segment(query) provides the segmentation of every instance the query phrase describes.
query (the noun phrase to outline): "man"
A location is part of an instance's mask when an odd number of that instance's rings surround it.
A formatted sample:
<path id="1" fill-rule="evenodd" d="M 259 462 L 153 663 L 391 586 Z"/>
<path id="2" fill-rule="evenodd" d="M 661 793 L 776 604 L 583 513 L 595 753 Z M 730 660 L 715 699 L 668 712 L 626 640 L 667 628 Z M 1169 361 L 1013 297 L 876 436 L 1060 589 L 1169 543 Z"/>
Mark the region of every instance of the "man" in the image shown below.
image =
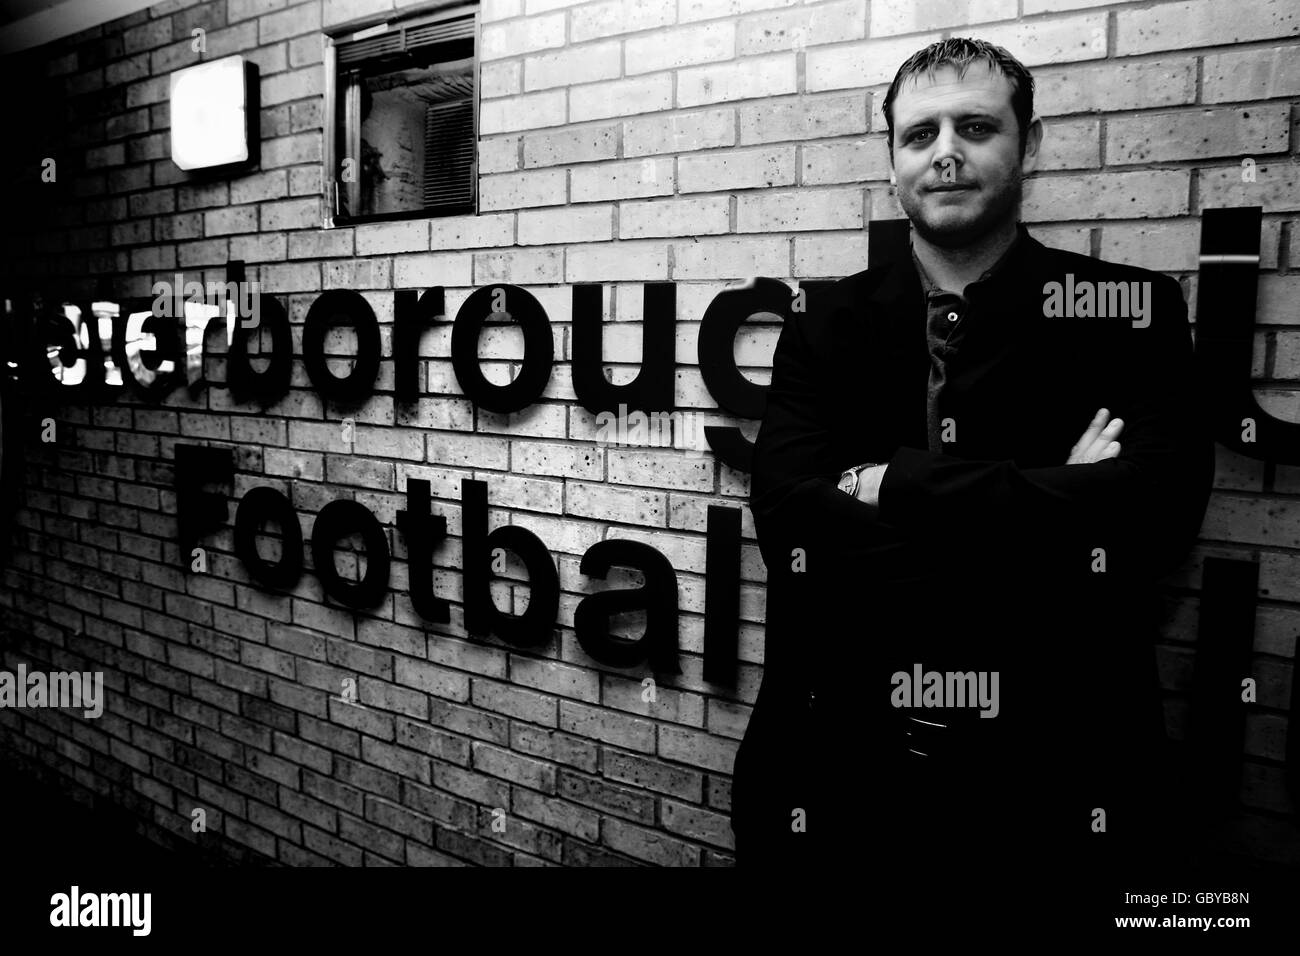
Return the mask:
<path id="1" fill-rule="evenodd" d="M 885 99 L 893 182 L 911 226 L 911 249 L 814 294 L 783 328 L 755 454 L 751 505 L 769 577 L 767 651 L 763 684 L 734 768 L 733 815 L 738 864 L 881 864 L 887 874 L 906 864 L 979 874 L 1101 872 L 1159 862 L 1174 834 L 1163 761 L 1164 721 L 1155 672 L 1156 579 L 1182 564 L 1199 530 L 1213 476 L 1213 452 L 1192 378 L 1192 340 L 1181 290 L 1171 277 L 1042 246 L 1019 221 L 1022 181 L 1037 165 L 1044 126 L 1033 112 L 1033 79 L 1009 52 L 985 42 L 954 38 L 920 50 L 901 66 Z"/>

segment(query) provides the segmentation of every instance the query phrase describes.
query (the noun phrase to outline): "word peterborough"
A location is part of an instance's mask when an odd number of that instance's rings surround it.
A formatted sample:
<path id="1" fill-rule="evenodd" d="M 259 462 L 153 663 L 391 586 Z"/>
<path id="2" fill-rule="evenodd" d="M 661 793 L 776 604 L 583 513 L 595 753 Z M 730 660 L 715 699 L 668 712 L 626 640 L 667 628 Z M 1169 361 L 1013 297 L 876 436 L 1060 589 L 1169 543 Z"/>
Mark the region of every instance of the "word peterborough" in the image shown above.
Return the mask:
<path id="1" fill-rule="evenodd" d="M 251 323 L 237 322 L 233 304 L 183 302 L 183 308 L 142 310 L 131 303 L 96 302 L 35 309 L 15 323 L 18 378 L 31 388 L 90 402 L 110 401 L 130 387 L 146 402 L 161 403 L 180 384 L 195 391 L 205 386 L 203 344 L 212 322 L 227 327 L 226 382 L 236 401 L 271 404 L 289 392 L 294 357 L 289 319 L 278 299 L 260 296 L 255 333 L 270 341 L 263 370 L 255 370 L 249 350 Z M 494 634 L 514 646 L 535 646 L 549 641 L 559 609 L 559 581 L 553 556 L 536 534 L 516 525 L 488 531 L 487 484 L 466 479 L 461 486 L 464 621 L 470 634 Z M 503 283 L 473 291 L 455 315 L 451 338 L 451 361 L 461 389 L 476 406 L 498 413 L 518 412 L 542 397 L 555 360 L 550 319 L 529 291 Z M 649 663 L 656 672 L 678 674 L 678 587 L 675 570 L 659 550 L 637 541 L 608 540 L 595 543 L 581 558 L 581 573 L 602 580 L 614 567 L 641 572 L 643 585 L 587 594 L 575 608 L 574 629 L 580 644 L 593 659 L 617 668 Z M 622 386 L 609 383 L 602 370 L 602 287 L 594 283 L 572 286 L 573 385 L 579 404 L 602 419 L 674 414 L 676 286 L 665 282 L 644 285 L 643 356 L 636 379 Z M 304 318 L 302 360 L 313 387 L 326 399 L 346 405 L 365 403 L 374 393 L 382 346 L 379 323 L 366 298 L 353 290 L 329 290 L 316 298 Z M 698 345 L 701 375 L 720 408 L 742 418 L 761 418 L 767 389 L 746 379 L 734 360 L 736 331 L 753 315 L 783 320 L 805 308 L 806 294 L 824 283 L 805 283 L 797 293 L 778 280 L 762 278 L 716 295 L 701 320 Z M 381 604 L 388 588 L 391 557 L 386 532 L 373 513 L 355 501 L 338 499 L 322 507 L 310 532 L 314 567 L 328 596 L 357 610 Z M 733 684 L 738 643 L 741 510 L 711 505 L 707 522 L 704 677 L 711 682 Z M 303 540 L 296 509 L 280 490 L 262 485 L 242 496 L 234 518 L 235 551 L 252 578 L 266 589 L 290 591 L 303 571 Z M 229 522 L 228 498 L 204 486 L 234 483 L 233 449 L 181 444 L 175 447 L 179 538 L 187 571 L 197 543 Z M 408 551 L 410 604 L 427 622 L 448 623 L 450 603 L 433 591 L 434 554 L 446 535 L 446 518 L 432 513 L 429 482 L 407 479 L 406 506 L 395 522 Z M 446 319 L 442 286 L 422 292 L 395 292 L 393 333 L 394 395 L 398 405 L 419 399 L 419 338 L 424 329 Z M 507 385 L 494 385 L 481 373 L 477 344 L 485 323 L 508 319 L 519 323 L 526 346 L 519 374 Z M 529 601 L 521 615 L 503 613 L 489 593 L 500 550 L 516 556 L 528 571 Z M 708 426 L 703 436 L 716 458 L 736 469 L 749 471 L 753 447 L 736 426 Z M 340 378 L 326 365 L 326 335 L 339 326 L 352 327 L 358 345 L 349 374 Z M 365 544 L 365 573 L 358 582 L 344 580 L 335 566 L 336 542 L 356 533 Z M 645 613 L 645 631 L 636 641 L 617 636 L 611 627 L 617 615 Z M 273 522 L 283 538 L 279 560 L 267 561 L 257 551 L 257 537 Z M 97 319 L 93 336 L 82 315 Z"/>

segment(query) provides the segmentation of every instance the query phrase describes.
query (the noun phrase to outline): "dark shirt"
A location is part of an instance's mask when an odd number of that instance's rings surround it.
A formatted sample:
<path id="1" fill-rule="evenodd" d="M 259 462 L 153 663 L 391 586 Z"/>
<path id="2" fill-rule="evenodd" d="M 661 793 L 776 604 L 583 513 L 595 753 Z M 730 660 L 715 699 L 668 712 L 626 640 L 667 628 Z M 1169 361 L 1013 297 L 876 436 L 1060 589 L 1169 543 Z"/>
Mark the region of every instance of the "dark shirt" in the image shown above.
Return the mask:
<path id="1" fill-rule="evenodd" d="M 950 369 L 955 371 L 969 355 L 971 337 L 992 342 L 987 326 L 1000 319 L 991 304 L 997 301 L 996 289 L 1000 280 L 1013 278 L 1006 266 L 1021 245 L 1025 230 L 1019 225 L 1014 241 L 997 261 L 961 293 L 943 290 L 931 278 L 912 249 L 913 264 L 921 282 L 930 362 L 927 402 L 927 424 L 929 451 L 944 454 L 943 394 Z M 916 712 L 907 707 L 900 712 L 900 741 L 909 753 L 919 757 L 939 758 L 946 755 L 955 742 L 946 731 L 955 724 L 968 731 L 978 731 L 980 725 L 974 710 L 956 711 L 949 709 Z"/>
<path id="2" fill-rule="evenodd" d="M 998 319 L 986 307 L 989 299 L 980 292 L 990 289 L 994 277 L 1001 277 L 1006 265 L 1021 244 L 1026 229 L 1018 225 L 1016 239 L 995 263 L 961 293 L 941 289 L 933 282 L 912 249 L 913 263 L 922 284 L 929 350 L 931 359 L 927 407 L 929 450 L 934 453 L 944 453 L 942 402 L 949 364 L 958 360 L 972 329 Z"/>

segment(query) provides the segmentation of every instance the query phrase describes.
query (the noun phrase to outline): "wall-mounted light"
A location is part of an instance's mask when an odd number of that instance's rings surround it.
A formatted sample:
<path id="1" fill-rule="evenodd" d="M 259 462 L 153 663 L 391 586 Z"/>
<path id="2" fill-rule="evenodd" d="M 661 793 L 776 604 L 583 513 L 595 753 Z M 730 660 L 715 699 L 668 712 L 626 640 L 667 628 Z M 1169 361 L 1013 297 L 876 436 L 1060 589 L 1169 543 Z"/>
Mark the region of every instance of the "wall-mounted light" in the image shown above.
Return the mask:
<path id="1" fill-rule="evenodd" d="M 170 81 L 171 149 L 172 160 L 183 171 L 256 163 L 258 138 L 255 133 L 257 118 L 257 67 L 238 54 L 173 72 Z"/>

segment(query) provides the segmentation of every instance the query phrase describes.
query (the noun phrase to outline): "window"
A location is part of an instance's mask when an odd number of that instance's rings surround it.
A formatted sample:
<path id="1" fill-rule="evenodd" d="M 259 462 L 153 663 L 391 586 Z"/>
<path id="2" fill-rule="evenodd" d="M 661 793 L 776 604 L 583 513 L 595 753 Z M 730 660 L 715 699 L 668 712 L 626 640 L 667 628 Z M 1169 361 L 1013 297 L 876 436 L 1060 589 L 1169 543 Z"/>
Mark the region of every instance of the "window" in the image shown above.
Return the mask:
<path id="1" fill-rule="evenodd" d="M 327 114 L 327 199 L 332 200 L 332 224 L 468 214 L 477 212 L 477 6 L 460 6 L 426 15 L 384 23 L 327 40 L 325 68 L 327 72 L 326 106 Z"/>

